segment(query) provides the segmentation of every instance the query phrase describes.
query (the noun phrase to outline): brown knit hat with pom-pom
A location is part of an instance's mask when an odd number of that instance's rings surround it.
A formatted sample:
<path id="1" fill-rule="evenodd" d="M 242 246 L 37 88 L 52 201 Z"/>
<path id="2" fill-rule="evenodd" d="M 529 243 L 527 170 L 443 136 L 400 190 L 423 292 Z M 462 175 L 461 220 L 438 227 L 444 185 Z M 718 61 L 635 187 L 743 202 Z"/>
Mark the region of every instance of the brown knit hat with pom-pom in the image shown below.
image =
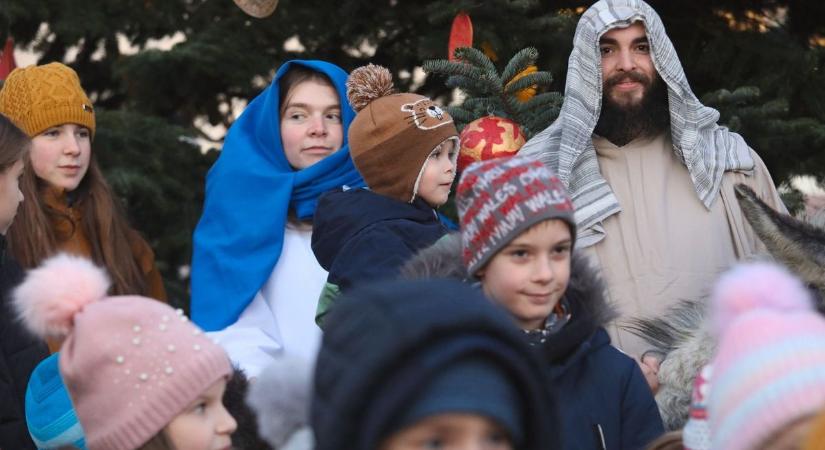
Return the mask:
<path id="1" fill-rule="evenodd" d="M 349 102 L 357 112 L 348 132 L 350 154 L 355 165 L 372 191 L 406 202 L 411 202 L 415 199 L 418 181 L 430 154 L 436 146 L 450 138 L 457 138 L 458 134 L 452 118 L 429 98 L 411 93 L 393 93 L 392 76 L 386 68 L 370 64 L 353 70 L 346 83 Z"/>

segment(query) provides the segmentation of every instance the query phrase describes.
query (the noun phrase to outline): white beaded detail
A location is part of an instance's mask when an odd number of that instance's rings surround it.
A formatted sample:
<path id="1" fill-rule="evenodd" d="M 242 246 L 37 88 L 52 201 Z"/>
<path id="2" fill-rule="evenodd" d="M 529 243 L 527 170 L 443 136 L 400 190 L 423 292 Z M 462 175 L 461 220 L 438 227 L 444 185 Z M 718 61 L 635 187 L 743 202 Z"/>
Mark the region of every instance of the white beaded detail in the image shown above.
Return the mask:
<path id="1" fill-rule="evenodd" d="M 147 381 L 149 377 L 147 373 L 142 373 L 140 374 L 139 375 L 139 379 L 142 381 Z"/>
<path id="2" fill-rule="evenodd" d="M 141 341 L 142 340 L 138 337 L 136 337 L 132 339 L 132 343 L 137 346 L 138 345 L 140 345 Z"/>
<path id="3" fill-rule="evenodd" d="M 174 345 L 170 344 L 167 347 L 167 351 L 171 353 L 175 352 L 176 348 Z"/>
<path id="4" fill-rule="evenodd" d="M 175 312 L 178 316 L 182 316 L 184 313 L 184 312 L 181 308 L 177 308 L 175 311 Z"/>
<path id="5" fill-rule="evenodd" d="M 167 366 L 164 370 L 166 374 L 172 374 L 173 372 L 173 368 L 169 366 Z"/>
<path id="6" fill-rule="evenodd" d="M 193 348 L 195 351 L 199 351 L 201 350 L 201 346 L 199 344 L 195 344 L 194 343 Z"/>
<path id="7" fill-rule="evenodd" d="M 159 328 L 160 331 L 166 331 L 167 327 L 167 325 L 163 323 L 161 323 L 158 328 Z"/>
<path id="8" fill-rule="evenodd" d="M 125 360 L 125 359 L 123 356 L 119 355 L 117 356 L 116 356 L 115 360 L 117 364 L 123 364 Z"/>
<path id="9" fill-rule="evenodd" d="M 133 328 L 132 328 L 135 333 L 139 333 L 141 331 L 141 327 L 138 325 L 134 325 Z"/>

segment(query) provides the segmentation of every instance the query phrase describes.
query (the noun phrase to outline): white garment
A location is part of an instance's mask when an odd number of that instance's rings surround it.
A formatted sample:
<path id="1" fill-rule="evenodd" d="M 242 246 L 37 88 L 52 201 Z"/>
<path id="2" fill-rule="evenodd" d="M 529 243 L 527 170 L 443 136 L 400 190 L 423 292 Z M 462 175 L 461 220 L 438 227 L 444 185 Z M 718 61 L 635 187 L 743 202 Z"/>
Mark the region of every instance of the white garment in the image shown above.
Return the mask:
<path id="1" fill-rule="evenodd" d="M 270 277 L 236 322 L 223 330 L 208 334 L 224 347 L 234 364 L 245 371 L 248 377 L 255 377 L 281 353 L 286 353 L 303 359 L 313 366 L 320 343 L 321 331 L 314 321 L 318 299 L 329 275 L 318 263 L 311 248 L 311 230 L 299 229 L 288 226 L 285 231 L 282 251 Z"/>

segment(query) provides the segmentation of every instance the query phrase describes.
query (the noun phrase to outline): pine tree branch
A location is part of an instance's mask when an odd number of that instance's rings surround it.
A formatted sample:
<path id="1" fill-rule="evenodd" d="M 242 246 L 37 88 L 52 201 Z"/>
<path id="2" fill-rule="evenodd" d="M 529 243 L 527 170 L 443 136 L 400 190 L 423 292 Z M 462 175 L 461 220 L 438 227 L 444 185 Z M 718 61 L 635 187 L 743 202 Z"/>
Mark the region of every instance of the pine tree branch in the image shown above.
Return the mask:
<path id="1" fill-rule="evenodd" d="M 506 84 L 512 80 L 511 79 L 531 65 L 534 65 L 538 57 L 538 51 L 532 47 L 528 47 L 521 50 L 511 58 L 501 75 L 502 82 Z"/>

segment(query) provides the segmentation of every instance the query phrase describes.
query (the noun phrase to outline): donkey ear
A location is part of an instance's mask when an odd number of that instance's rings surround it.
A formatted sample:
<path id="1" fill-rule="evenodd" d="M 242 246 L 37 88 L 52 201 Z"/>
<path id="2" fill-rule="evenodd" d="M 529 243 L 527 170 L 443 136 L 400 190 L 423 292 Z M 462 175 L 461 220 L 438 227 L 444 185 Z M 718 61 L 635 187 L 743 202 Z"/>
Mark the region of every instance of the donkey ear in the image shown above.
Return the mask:
<path id="1" fill-rule="evenodd" d="M 409 103 L 402 105 L 401 110 L 401 111 L 406 112 L 413 112 L 414 110 L 414 104 L 410 103 Z"/>
<path id="2" fill-rule="evenodd" d="M 778 213 L 762 201 L 751 188 L 744 184 L 736 184 L 735 190 L 740 206 L 746 218 L 774 258 L 782 262 L 808 284 L 816 288 L 821 294 L 825 294 L 825 231 L 787 215 Z"/>

